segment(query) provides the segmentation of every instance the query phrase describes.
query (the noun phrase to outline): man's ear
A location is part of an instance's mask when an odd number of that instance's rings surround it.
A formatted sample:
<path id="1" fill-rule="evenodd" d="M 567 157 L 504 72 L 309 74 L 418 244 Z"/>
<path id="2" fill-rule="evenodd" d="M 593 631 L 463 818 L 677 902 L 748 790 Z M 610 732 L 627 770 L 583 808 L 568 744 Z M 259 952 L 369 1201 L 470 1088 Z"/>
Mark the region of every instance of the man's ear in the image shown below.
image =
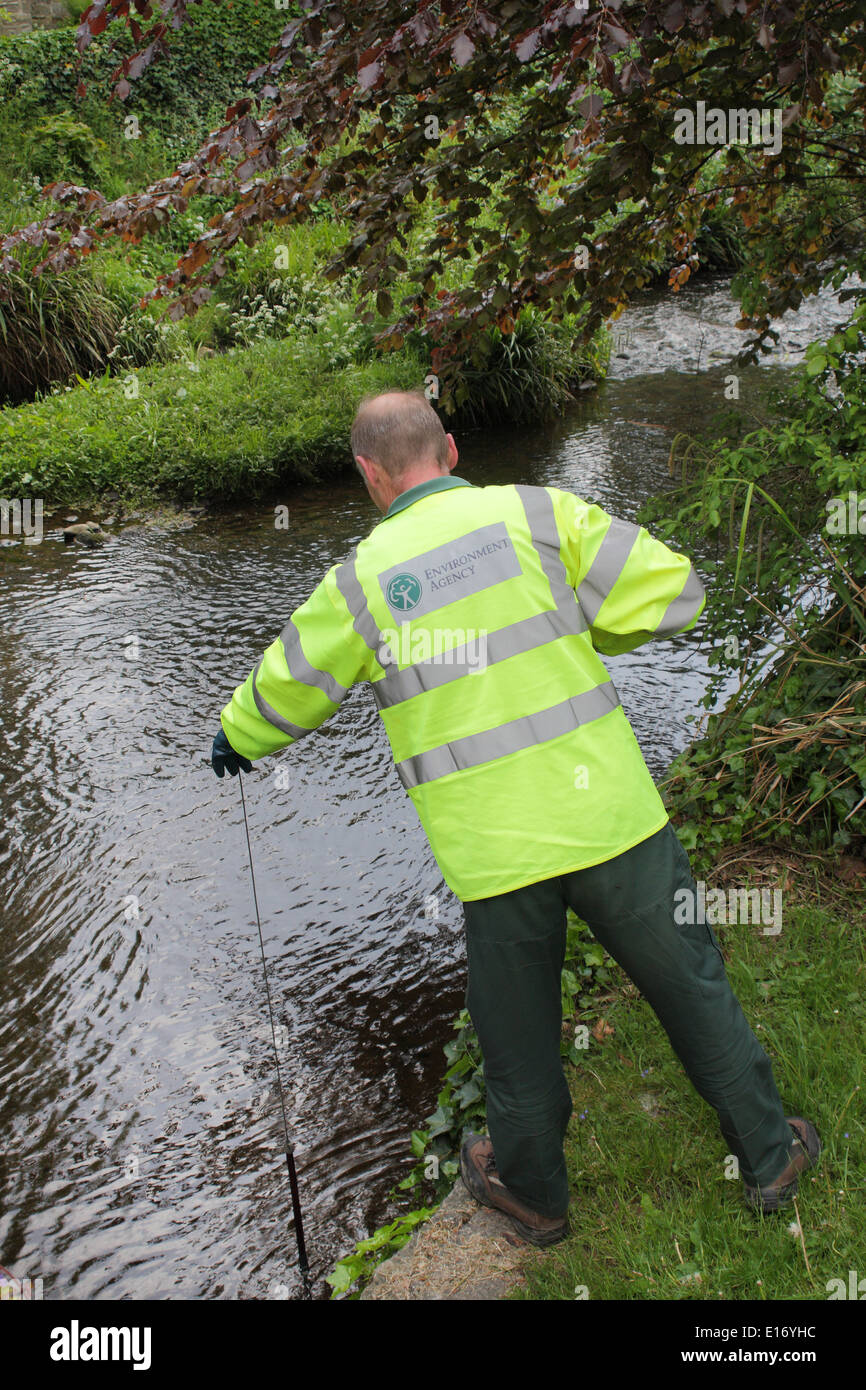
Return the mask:
<path id="1" fill-rule="evenodd" d="M 376 480 L 377 467 L 373 460 L 361 455 L 356 455 L 356 462 L 362 476 L 368 485 L 376 486 Z"/>
<path id="2" fill-rule="evenodd" d="M 452 472 L 458 462 L 459 454 L 452 434 L 448 433 L 446 437 L 448 445 L 447 466 L 449 472 Z"/>

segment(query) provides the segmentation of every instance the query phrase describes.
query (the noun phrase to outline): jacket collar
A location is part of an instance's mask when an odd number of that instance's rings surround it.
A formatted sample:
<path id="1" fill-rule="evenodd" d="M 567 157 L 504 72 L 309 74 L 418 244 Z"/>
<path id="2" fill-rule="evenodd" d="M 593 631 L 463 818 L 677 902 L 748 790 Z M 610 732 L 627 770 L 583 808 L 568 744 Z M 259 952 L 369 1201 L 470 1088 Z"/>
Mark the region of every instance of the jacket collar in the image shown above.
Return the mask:
<path id="1" fill-rule="evenodd" d="M 409 506 L 421 498 L 431 493 L 459 486 L 475 486 L 466 480 L 449 474 L 435 477 L 427 480 L 404 491 L 393 501 L 385 516 L 389 517 Z"/>

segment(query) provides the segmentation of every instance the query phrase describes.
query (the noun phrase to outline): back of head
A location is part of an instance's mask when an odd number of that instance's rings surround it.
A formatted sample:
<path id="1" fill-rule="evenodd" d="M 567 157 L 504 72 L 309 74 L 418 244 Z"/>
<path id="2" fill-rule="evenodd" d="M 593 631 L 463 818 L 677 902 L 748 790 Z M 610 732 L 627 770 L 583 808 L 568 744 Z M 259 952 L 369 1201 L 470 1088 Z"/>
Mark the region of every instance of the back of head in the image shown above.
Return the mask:
<path id="1" fill-rule="evenodd" d="M 359 406 L 351 431 L 351 448 L 356 461 L 359 456 L 371 459 L 382 467 L 396 483 L 402 474 L 415 465 L 428 463 L 444 470 L 448 456 L 447 438 L 440 419 L 421 390 L 393 391 L 364 397 Z"/>

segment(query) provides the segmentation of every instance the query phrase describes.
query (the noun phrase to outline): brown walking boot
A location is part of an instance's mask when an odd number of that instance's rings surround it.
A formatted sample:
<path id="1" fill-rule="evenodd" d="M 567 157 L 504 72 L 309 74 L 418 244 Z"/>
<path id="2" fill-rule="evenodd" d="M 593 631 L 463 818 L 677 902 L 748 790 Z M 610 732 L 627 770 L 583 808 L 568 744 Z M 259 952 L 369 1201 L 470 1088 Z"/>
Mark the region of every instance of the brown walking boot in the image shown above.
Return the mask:
<path id="1" fill-rule="evenodd" d="M 795 1137 L 791 1159 L 787 1166 L 773 1183 L 759 1188 L 744 1183 L 744 1194 L 747 1205 L 754 1209 L 771 1212 L 791 1203 L 798 1192 L 799 1174 L 813 1166 L 821 1153 L 821 1143 L 816 1129 L 809 1121 L 801 1117 L 785 1117 Z"/>
<path id="2" fill-rule="evenodd" d="M 507 1215 L 518 1234 L 535 1246 L 545 1247 L 563 1240 L 570 1232 L 567 1216 L 552 1218 L 541 1216 L 512 1195 L 501 1181 L 497 1173 L 492 1143 L 489 1137 L 471 1133 L 465 1138 L 460 1151 L 460 1168 L 463 1181 L 471 1195 L 481 1204 L 502 1212 Z"/>

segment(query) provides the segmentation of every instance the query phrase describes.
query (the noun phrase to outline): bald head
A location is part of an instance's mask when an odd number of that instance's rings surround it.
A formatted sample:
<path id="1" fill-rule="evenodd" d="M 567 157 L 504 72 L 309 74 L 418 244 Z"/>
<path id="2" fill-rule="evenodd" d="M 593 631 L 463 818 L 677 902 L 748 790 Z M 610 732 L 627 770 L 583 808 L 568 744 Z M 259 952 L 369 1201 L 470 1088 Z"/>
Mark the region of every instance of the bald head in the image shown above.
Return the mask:
<path id="1" fill-rule="evenodd" d="M 439 418 L 421 390 L 415 391 L 393 391 L 363 398 L 356 414 L 351 433 L 351 448 L 355 459 L 363 457 L 373 461 L 396 483 L 420 466 L 444 472 L 448 465 L 448 443 L 446 434 Z"/>

